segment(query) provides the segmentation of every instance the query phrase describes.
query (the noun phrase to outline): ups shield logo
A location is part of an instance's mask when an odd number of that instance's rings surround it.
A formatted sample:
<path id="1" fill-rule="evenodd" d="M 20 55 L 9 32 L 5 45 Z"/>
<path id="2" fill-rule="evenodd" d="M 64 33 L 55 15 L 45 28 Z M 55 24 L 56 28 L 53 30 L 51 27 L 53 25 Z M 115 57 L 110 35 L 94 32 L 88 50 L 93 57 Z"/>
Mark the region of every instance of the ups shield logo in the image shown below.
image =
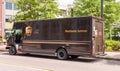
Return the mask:
<path id="1" fill-rule="evenodd" d="M 25 29 L 25 32 L 27 36 L 31 36 L 32 32 L 32 27 L 31 26 L 27 26 Z"/>

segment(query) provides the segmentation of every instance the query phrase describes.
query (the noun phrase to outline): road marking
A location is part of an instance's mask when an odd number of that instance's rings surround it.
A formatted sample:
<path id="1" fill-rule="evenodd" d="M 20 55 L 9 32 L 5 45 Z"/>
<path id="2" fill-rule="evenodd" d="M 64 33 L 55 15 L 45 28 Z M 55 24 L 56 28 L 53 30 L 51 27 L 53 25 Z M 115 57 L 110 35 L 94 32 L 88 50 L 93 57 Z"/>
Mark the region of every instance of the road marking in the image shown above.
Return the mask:
<path id="1" fill-rule="evenodd" d="M 5 62 L 0 62 L 0 64 L 9 65 L 9 66 L 13 66 L 21 68 L 30 69 L 40 71 L 55 71 L 53 70 L 45 69 L 41 68 L 37 68 L 35 67 L 22 65 L 9 63 Z"/>

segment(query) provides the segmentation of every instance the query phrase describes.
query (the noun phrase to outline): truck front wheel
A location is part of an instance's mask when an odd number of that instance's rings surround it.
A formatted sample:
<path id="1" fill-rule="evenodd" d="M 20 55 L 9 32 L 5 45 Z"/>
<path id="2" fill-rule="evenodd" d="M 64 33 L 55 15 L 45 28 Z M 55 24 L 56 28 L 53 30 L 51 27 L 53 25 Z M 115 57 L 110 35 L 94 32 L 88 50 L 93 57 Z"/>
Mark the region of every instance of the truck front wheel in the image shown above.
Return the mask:
<path id="1" fill-rule="evenodd" d="M 62 49 L 58 49 L 57 54 L 58 59 L 63 60 L 64 60 L 68 58 L 68 54 L 67 54 L 66 50 L 61 48 Z"/>
<path id="2" fill-rule="evenodd" d="M 12 55 L 16 55 L 17 51 L 15 47 L 13 46 L 12 45 L 9 49 L 9 54 Z"/>

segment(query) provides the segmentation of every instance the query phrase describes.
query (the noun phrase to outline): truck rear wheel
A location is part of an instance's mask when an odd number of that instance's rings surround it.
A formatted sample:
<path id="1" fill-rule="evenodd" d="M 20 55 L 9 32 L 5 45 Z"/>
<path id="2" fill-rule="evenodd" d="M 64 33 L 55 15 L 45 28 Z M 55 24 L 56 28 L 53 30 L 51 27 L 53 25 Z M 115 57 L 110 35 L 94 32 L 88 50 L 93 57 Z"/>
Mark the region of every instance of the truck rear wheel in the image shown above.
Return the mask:
<path id="1" fill-rule="evenodd" d="M 58 59 L 63 60 L 67 59 L 68 57 L 68 55 L 65 49 L 58 49 L 57 54 Z"/>
<path id="2" fill-rule="evenodd" d="M 12 45 L 9 49 L 9 54 L 12 55 L 16 55 L 17 51 L 15 47 L 13 46 Z"/>

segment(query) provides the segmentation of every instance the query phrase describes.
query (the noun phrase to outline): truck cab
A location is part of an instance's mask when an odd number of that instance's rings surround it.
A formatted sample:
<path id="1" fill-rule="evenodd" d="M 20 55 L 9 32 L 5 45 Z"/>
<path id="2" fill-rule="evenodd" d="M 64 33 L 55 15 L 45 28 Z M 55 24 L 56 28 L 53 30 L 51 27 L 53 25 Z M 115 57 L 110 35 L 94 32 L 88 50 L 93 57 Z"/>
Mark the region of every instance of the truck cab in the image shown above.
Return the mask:
<path id="1" fill-rule="evenodd" d="M 16 46 L 18 48 L 21 43 L 22 45 L 22 33 L 21 29 L 13 29 L 7 40 L 7 44 L 6 49 L 9 49 L 9 54 L 13 55 L 17 53 Z"/>

